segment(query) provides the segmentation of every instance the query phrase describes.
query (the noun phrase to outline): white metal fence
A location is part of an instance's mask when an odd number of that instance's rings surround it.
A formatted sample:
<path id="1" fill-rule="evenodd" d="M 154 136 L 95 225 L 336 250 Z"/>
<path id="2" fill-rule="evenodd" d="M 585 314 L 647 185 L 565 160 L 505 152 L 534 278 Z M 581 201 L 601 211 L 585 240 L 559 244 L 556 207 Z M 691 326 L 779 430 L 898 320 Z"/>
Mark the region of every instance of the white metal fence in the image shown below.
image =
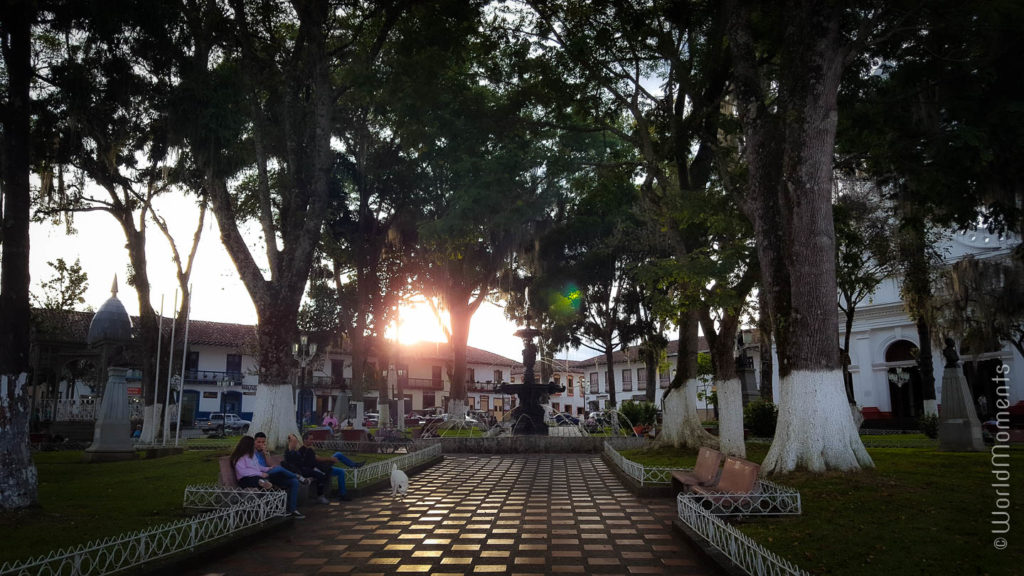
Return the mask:
<path id="1" fill-rule="evenodd" d="M 385 460 L 372 463 L 359 468 L 350 469 L 345 472 L 352 477 L 352 487 L 357 488 L 378 480 L 390 477 L 392 466 L 396 465 L 399 469 L 405 470 L 441 457 L 442 453 L 442 446 L 440 442 L 433 442 L 429 443 L 419 443 L 410 447 L 409 453 Z"/>
<path id="2" fill-rule="evenodd" d="M 196 547 L 286 514 L 285 492 L 236 490 L 234 495 L 222 494 L 221 501 L 235 500 L 232 505 L 190 518 L 104 539 L 96 540 L 77 547 L 62 549 L 32 559 L 0 564 L 0 576 L 97 576 L 115 573 L 137 567 Z M 189 488 L 184 498 L 189 499 Z"/>
<path id="3" fill-rule="evenodd" d="M 720 518 L 711 514 L 695 501 L 680 494 L 677 500 L 678 516 L 683 523 L 728 557 L 738 566 L 747 573 L 754 576 L 810 576 L 810 574 L 765 548 L 734 527 L 727 524 Z"/>
<path id="4" fill-rule="evenodd" d="M 701 494 L 695 493 L 681 493 L 679 497 L 688 499 L 709 513 L 718 516 L 740 515 L 744 516 L 765 515 L 798 515 L 802 513 L 802 506 L 800 494 L 797 490 L 765 480 L 757 480 L 753 492 L 744 494 L 724 493 Z"/>
<path id="5" fill-rule="evenodd" d="M 52 420 L 58 422 L 88 422 L 95 421 L 102 402 L 102 397 L 89 398 L 48 400 L 44 404 L 49 412 L 52 408 Z M 129 419 L 134 420 L 141 420 L 144 415 L 144 404 L 140 401 L 128 401 L 129 411 Z"/>
<path id="6" fill-rule="evenodd" d="M 642 486 L 665 486 L 671 483 L 671 475 L 673 471 L 686 469 L 675 467 L 650 467 L 628 459 L 621 455 L 611 443 L 607 441 L 604 444 L 604 454 L 627 475 L 632 478 Z M 618 449 L 627 449 L 635 447 L 620 441 L 617 444 Z"/>

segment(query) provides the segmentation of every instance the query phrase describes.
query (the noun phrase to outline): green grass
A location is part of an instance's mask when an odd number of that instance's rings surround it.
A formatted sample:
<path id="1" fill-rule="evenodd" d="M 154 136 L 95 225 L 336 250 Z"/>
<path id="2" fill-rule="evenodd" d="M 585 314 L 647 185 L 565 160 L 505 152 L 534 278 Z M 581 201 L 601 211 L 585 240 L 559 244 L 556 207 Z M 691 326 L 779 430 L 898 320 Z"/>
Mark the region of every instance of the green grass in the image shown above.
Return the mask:
<path id="1" fill-rule="evenodd" d="M 860 472 L 813 474 L 801 472 L 770 478 L 779 483 L 799 489 L 804 511 L 799 517 L 748 518 L 737 526 L 757 541 L 811 573 L 848 576 L 883 574 L 1018 574 L 1024 564 L 1024 537 L 1018 527 L 1024 520 L 1024 447 L 1017 445 L 1011 452 L 1011 532 L 1005 535 L 1010 545 L 1003 551 L 994 549 L 989 514 L 997 509 L 990 453 L 948 453 L 929 448 L 868 448 L 877 468 Z M 697 452 L 661 449 L 623 452 L 630 459 L 652 465 L 693 467 Z M 748 459 L 760 463 L 769 449 L 767 444 L 747 444 Z M 911 441 L 929 440 L 922 436 Z"/>
<path id="2" fill-rule="evenodd" d="M 230 448 L 222 450 L 196 450 L 158 459 L 103 463 L 84 463 L 81 451 L 36 452 L 33 456 L 39 478 L 37 507 L 15 512 L 0 512 L 0 561 L 23 560 L 62 548 L 153 526 L 186 517 L 181 503 L 186 485 L 217 482 L 219 468 L 218 457 L 229 454 Z M 369 463 L 394 457 L 389 454 L 351 454 L 345 454 L 354 460 Z M 334 451 L 321 451 L 321 455 L 328 456 Z"/>

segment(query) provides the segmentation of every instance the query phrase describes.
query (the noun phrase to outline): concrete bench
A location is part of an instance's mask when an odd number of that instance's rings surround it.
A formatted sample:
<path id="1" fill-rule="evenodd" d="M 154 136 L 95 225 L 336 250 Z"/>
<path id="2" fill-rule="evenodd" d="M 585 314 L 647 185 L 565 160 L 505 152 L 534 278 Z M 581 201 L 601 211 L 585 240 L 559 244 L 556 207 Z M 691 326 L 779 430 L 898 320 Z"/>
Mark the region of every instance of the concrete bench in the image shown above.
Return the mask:
<path id="1" fill-rule="evenodd" d="M 234 469 L 231 465 L 230 460 L 230 456 L 223 456 L 218 459 L 219 463 L 219 482 L 222 486 L 239 488 Z M 298 503 L 303 504 L 307 498 L 316 498 L 316 487 L 315 483 L 310 483 L 305 491 L 303 484 L 299 484 Z M 279 466 L 283 460 L 283 456 L 272 454 L 266 457 L 267 463 L 270 467 Z"/>
<path id="2" fill-rule="evenodd" d="M 760 465 L 738 458 L 729 456 L 725 460 L 717 483 L 712 486 L 693 485 L 691 490 L 694 494 L 703 495 L 713 502 L 719 503 L 737 496 L 744 496 L 754 493 L 757 485 Z"/>
<path id="3" fill-rule="evenodd" d="M 719 474 L 719 467 L 723 458 L 722 453 L 717 450 L 705 447 L 700 447 L 695 467 L 691 471 L 677 470 L 672 472 L 673 494 L 682 491 L 687 491 L 693 486 L 706 486 L 713 485 L 717 482 Z"/>

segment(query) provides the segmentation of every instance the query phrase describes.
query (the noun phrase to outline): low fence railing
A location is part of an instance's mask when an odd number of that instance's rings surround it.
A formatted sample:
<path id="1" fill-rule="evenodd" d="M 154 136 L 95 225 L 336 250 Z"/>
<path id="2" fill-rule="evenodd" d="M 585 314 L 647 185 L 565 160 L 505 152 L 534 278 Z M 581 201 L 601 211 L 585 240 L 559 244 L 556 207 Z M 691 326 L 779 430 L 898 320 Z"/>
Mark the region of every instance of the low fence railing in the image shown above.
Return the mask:
<path id="1" fill-rule="evenodd" d="M 76 399 L 54 400 L 46 400 L 46 415 L 56 422 L 90 422 L 95 421 L 102 402 L 102 397 Z M 144 406 L 141 401 L 128 401 L 130 420 L 139 420 L 143 418 Z"/>
<path id="2" fill-rule="evenodd" d="M 633 479 L 642 486 L 665 486 L 671 484 L 672 472 L 678 470 L 684 470 L 684 468 L 672 467 L 651 467 L 628 459 L 621 455 L 618 450 L 635 448 L 643 446 L 645 441 L 643 438 L 624 438 L 614 442 L 604 441 L 604 454 L 629 477 Z"/>
<path id="3" fill-rule="evenodd" d="M 232 505 L 186 519 L 104 539 L 96 540 L 80 546 L 58 550 L 42 556 L 23 561 L 0 564 L 0 576 L 99 576 L 131 569 L 188 550 L 278 517 L 284 517 L 286 508 L 285 492 L 235 490 L 233 495 L 223 494 L 219 502 L 235 501 Z M 190 489 L 186 487 L 185 498 L 189 502 Z M 221 487 L 220 492 L 230 491 Z"/>
<path id="4" fill-rule="evenodd" d="M 757 480 L 753 492 L 744 494 L 726 493 L 699 494 L 695 493 L 681 493 L 679 498 L 685 498 L 693 502 L 712 515 L 721 516 L 741 515 L 746 516 L 769 515 L 798 515 L 802 513 L 801 495 L 797 490 L 765 480 Z"/>
<path id="5" fill-rule="evenodd" d="M 734 527 L 724 522 L 721 518 L 710 513 L 692 499 L 680 494 L 677 498 L 677 508 L 680 521 L 725 555 L 734 563 L 748 574 L 755 576 L 810 576 L 810 574 L 762 546 Z"/>
<path id="6" fill-rule="evenodd" d="M 392 466 L 396 465 L 399 469 L 405 470 L 441 457 L 442 453 L 442 446 L 440 442 L 428 442 L 418 441 L 409 444 L 409 453 L 384 460 L 367 464 L 361 467 L 345 470 L 351 478 L 353 488 L 358 488 L 381 479 L 390 477 Z M 351 444 L 346 442 L 323 441 L 315 444 L 316 448 L 337 449 L 334 445 Z"/>

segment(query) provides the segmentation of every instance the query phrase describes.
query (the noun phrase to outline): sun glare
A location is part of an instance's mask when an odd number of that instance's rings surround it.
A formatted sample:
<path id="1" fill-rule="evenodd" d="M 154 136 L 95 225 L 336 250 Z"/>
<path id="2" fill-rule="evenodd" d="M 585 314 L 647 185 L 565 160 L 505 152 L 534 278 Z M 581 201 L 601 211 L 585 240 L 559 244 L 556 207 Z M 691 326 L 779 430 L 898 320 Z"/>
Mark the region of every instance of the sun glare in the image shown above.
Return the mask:
<path id="1" fill-rule="evenodd" d="M 447 342 L 448 340 L 442 328 L 429 305 L 425 300 L 419 299 L 403 305 L 400 309 L 400 316 L 397 332 L 394 323 L 385 330 L 385 338 L 393 340 L 397 337 L 399 342 L 407 345 L 422 341 L 431 342 Z"/>

